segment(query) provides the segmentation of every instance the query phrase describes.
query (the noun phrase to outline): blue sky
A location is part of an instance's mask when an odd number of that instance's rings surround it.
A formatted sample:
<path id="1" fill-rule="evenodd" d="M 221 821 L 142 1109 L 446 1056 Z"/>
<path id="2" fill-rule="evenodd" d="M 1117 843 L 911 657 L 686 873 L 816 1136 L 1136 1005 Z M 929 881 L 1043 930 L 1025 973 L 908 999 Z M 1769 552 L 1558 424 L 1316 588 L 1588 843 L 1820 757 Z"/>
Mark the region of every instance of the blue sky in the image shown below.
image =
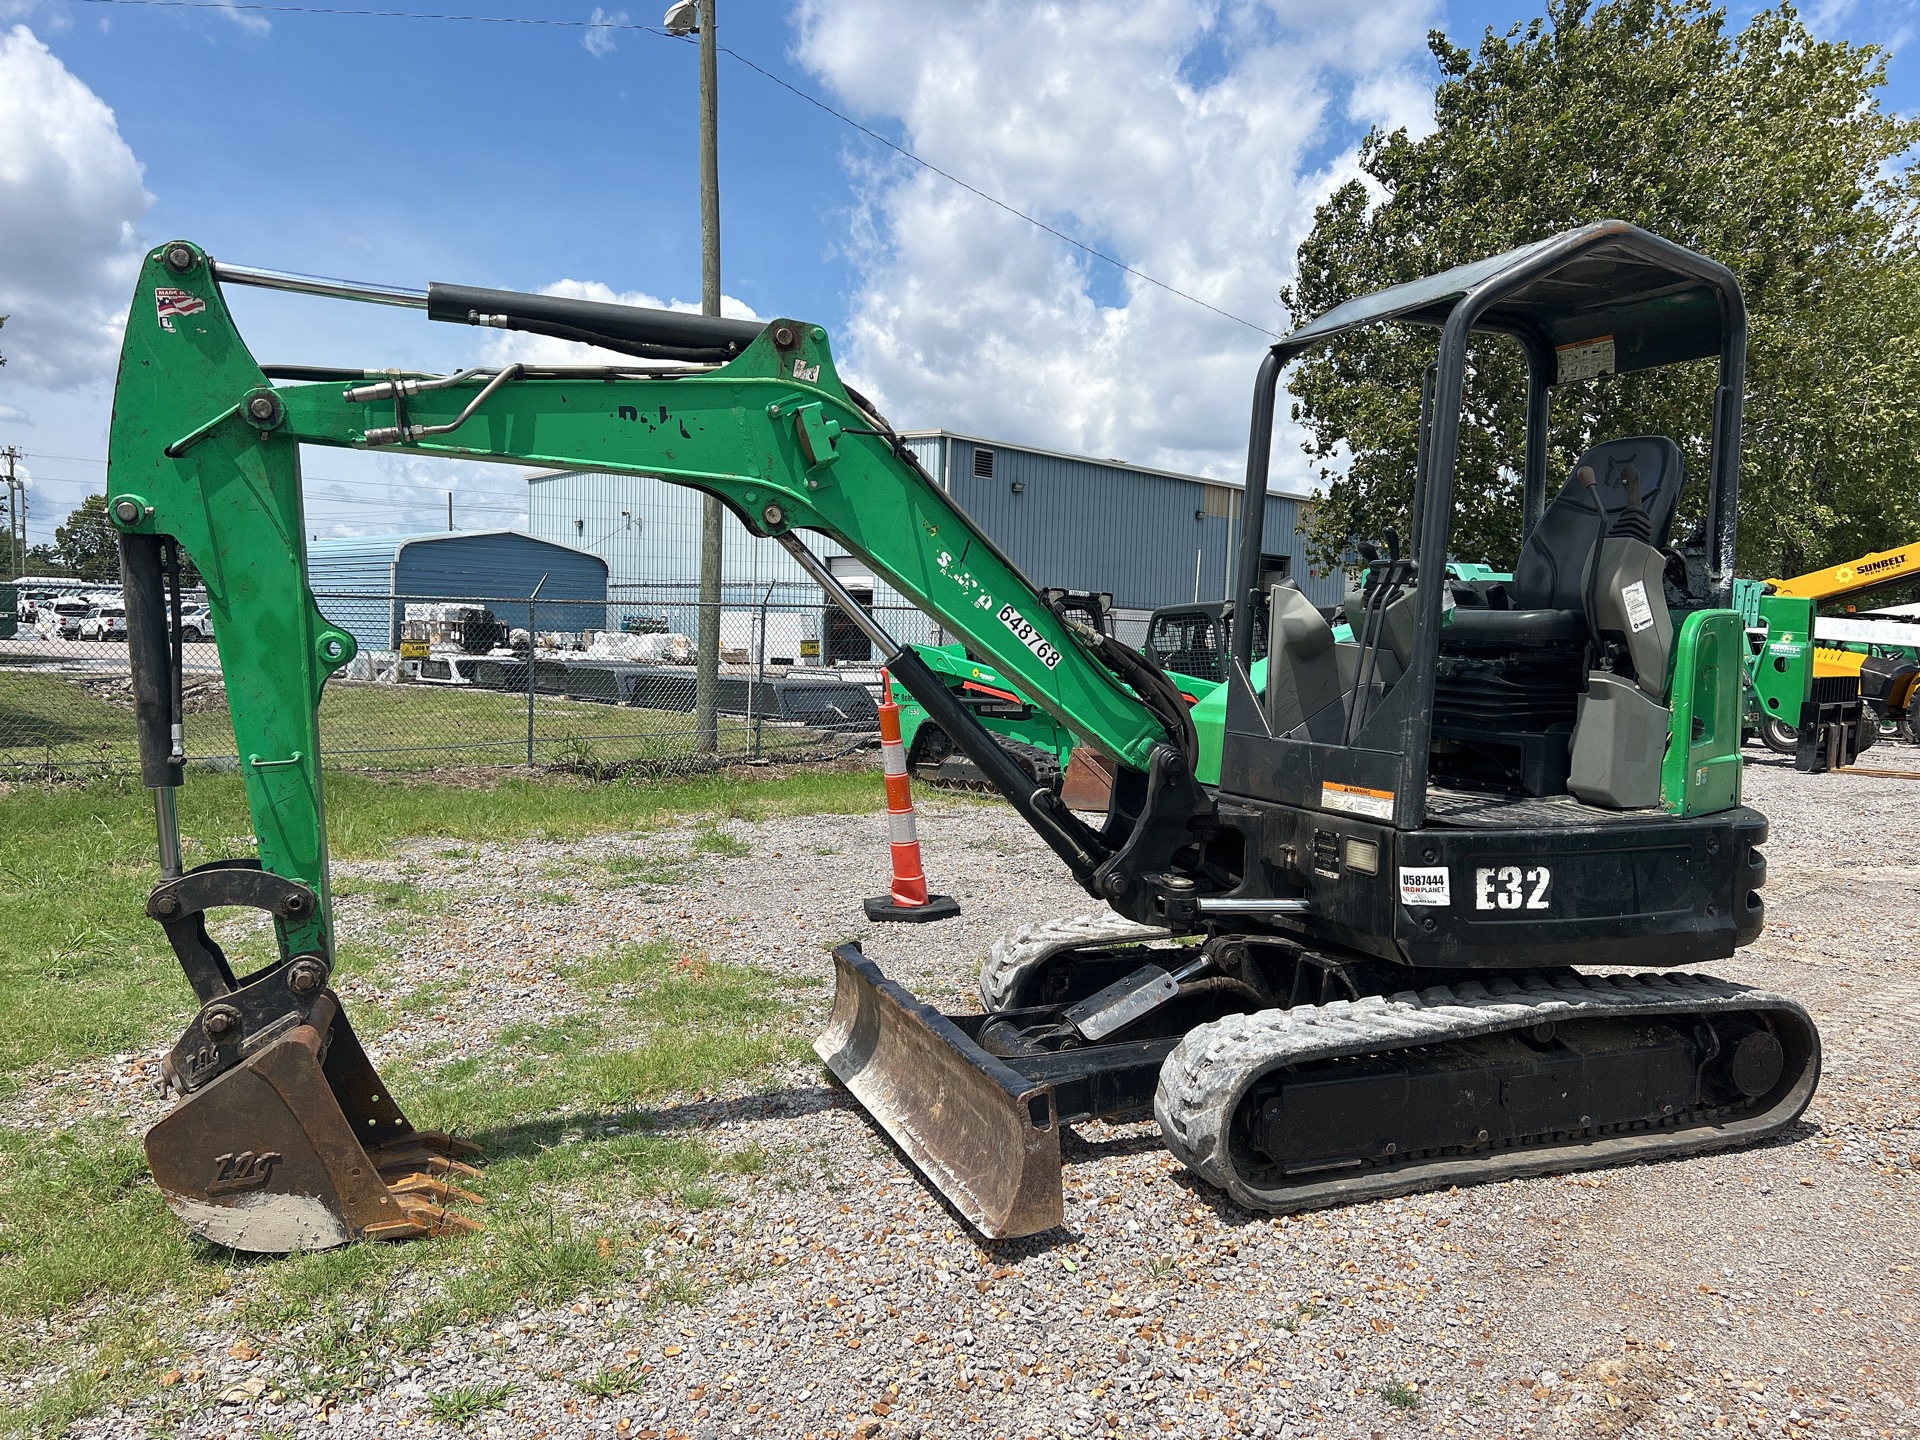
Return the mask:
<path id="1" fill-rule="evenodd" d="M 43 112 L 0 120 L 0 147 L 60 141 L 73 173 L 42 180 L 85 188 L 34 242 L 62 252 L 38 304 L 58 308 L 64 284 L 101 310 L 133 251 L 177 235 L 237 263 L 422 286 L 434 279 L 532 290 L 574 280 L 634 299 L 697 300 L 696 56 L 692 44 L 634 30 L 588 28 L 592 7 L 443 3 L 419 8 L 572 22 L 526 25 L 61 0 L 0 0 L 0 27 L 23 25 L 48 53 L 10 52 L 48 83 Z M 947 168 L 1142 268 L 1270 329 L 1282 325 L 1275 293 L 1315 199 L 1342 174 L 1367 124 L 1417 119 L 1431 79 L 1422 37 L 1436 24 L 1461 43 L 1538 13 L 1530 4 L 1357 0 L 1348 6 L 1183 0 L 1067 6 L 721 1 L 721 43 Z M 798 314 L 832 329 L 844 363 L 908 426 L 940 425 L 1156 464 L 1232 472 L 1259 335 L 1140 285 L 910 166 L 831 116 L 724 55 L 720 75 L 725 292 L 759 315 Z M 35 541 L 102 480 L 111 380 L 100 318 L 54 362 L 35 363 L 33 278 L 0 254 L 0 294 L 23 316 L 1 334 L 0 437 L 28 454 Z M 313 532 L 443 525 L 448 488 L 463 527 L 512 523 L 524 508 L 516 473 L 346 454 L 307 456 Z M 245 334 L 260 359 L 445 368 L 505 354 L 497 342 L 411 314 L 236 291 Z M 1887 102 L 1920 110 L 1920 75 L 1905 43 L 1916 10 L 1905 1 L 1810 8 L 1819 34 L 1895 45 Z M 664 3 L 614 13 L 654 26 Z M 81 86 L 112 112 L 85 122 Z M 1197 136 L 1162 153 L 1159 135 Z"/>

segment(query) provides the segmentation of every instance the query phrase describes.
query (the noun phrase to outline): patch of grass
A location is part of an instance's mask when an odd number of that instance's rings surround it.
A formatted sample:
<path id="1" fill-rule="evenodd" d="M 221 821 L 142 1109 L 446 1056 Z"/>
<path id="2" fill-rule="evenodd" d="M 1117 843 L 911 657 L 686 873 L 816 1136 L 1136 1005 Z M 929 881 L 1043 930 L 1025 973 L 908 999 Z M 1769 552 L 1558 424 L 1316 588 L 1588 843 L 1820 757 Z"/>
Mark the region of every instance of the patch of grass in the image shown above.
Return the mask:
<path id="1" fill-rule="evenodd" d="M 141 1147 L 118 1126 L 98 1120 L 57 1132 L 26 1132 L 0 1128 L 0 1315 L 24 1320 L 49 1317 L 91 1296 L 149 1292 L 183 1278 L 199 1256 L 199 1249 L 171 1217 L 152 1184 Z"/>
<path id="2" fill-rule="evenodd" d="M 150 794 L 130 777 L 71 786 L 19 786 L 4 796 L 5 824 L 0 826 L 0 952 L 0 1076 L 46 1061 L 112 1053 L 155 1043 L 186 1022 L 192 999 L 162 932 L 144 913 L 145 896 L 157 878 Z M 862 813 L 884 803 L 878 774 L 822 770 L 760 782 L 723 772 L 672 782 L 594 785 L 560 779 L 508 782 L 491 788 L 406 784 L 349 774 L 328 776 L 329 840 L 336 859 L 379 858 L 401 842 L 423 836 L 472 843 L 565 838 L 676 823 L 690 814 L 734 814 L 757 819 L 783 813 Z M 227 839 L 252 833 L 239 776 L 195 775 L 180 796 L 183 845 L 189 864 L 249 852 Z M 271 932 L 265 926 L 217 925 L 237 966 L 257 965 L 271 957 Z M 342 894 L 390 898 L 389 910 L 401 915 L 438 908 L 439 898 L 402 883 L 356 891 L 357 877 L 344 877 Z M 342 952 L 341 968 L 360 969 L 356 956 Z"/>
<path id="3" fill-rule="evenodd" d="M 579 1389 L 585 1394 L 603 1399 L 615 1399 L 640 1392 L 644 1385 L 644 1377 L 639 1376 L 630 1366 L 603 1367 L 585 1381 L 577 1382 Z"/>
<path id="4" fill-rule="evenodd" d="M 693 1278 L 644 1267 L 657 1222 L 614 1218 L 639 1194 L 688 1211 L 727 1203 L 730 1188 L 773 1167 L 757 1146 L 725 1155 L 655 1110 L 671 1097 L 748 1086 L 805 1049 L 791 1013 L 793 982 L 649 945 L 585 961 L 569 978 L 583 990 L 623 987 L 617 1005 L 557 996 L 553 1019 L 507 1031 L 503 1045 L 438 1065 L 396 1066 L 387 1078 L 415 1124 L 464 1133 L 486 1149 L 484 1233 L 407 1245 L 366 1245 L 282 1258 L 239 1257 L 192 1240 L 157 1195 L 138 1143 L 113 1122 L 86 1122 L 59 1133 L 0 1130 L 0 1374 L 50 1377 L 0 1420 L 0 1435 L 55 1435 L 104 1405 L 150 1403 L 158 1426 L 190 1397 L 158 1386 L 185 1327 L 213 1296 L 234 1294 L 238 1324 L 270 1349 L 274 1373 L 289 1390 L 321 1398 L 378 1382 L 397 1356 L 423 1349 L 449 1326 L 591 1293 L 637 1293 L 652 1307 L 692 1302 L 702 1293 Z M 192 1000 L 161 933 L 142 913 L 153 871 L 149 796 L 137 785 L 109 781 L 83 786 L 16 789 L 6 797 L 0 862 L 0 1087 L 33 1064 L 154 1044 L 186 1019 Z M 720 777 L 662 786 L 504 785 L 491 791 L 400 785 L 347 775 L 329 780 L 335 854 L 373 856 L 424 832 L 473 843 L 682 822 L 688 813 L 872 808 L 881 793 L 873 776 L 804 776 L 754 789 Z M 238 778 L 214 775 L 188 786 L 182 804 L 190 863 L 231 853 L 250 827 Z M 364 1035 L 383 1020 L 444 1005 L 458 980 L 355 1011 Z M 355 897 L 403 917 L 424 900 L 406 881 L 360 889 Z M 384 952 L 362 939 L 340 956 L 343 970 L 377 970 Z"/>
<path id="5" fill-rule="evenodd" d="M 709 824 L 698 831 L 692 843 L 692 849 L 697 853 L 711 853 L 727 858 L 741 858 L 751 853 L 751 844 L 728 834 Z"/>
<path id="6" fill-rule="evenodd" d="M 1376 1393 L 1390 1405 L 1398 1409 L 1409 1411 L 1417 1408 L 1420 1403 L 1420 1395 L 1415 1387 L 1405 1381 L 1395 1380 L 1376 1387 Z"/>
<path id="7" fill-rule="evenodd" d="M 1319 1308 L 1311 1302 L 1302 1301 L 1296 1303 L 1291 1310 L 1274 1317 L 1271 1322 L 1274 1326 L 1291 1334 L 1296 1334 L 1309 1322 L 1318 1316 Z"/>
<path id="8" fill-rule="evenodd" d="M 380 764 L 387 768 L 424 769 L 449 762 L 515 765 L 527 761 L 527 701 L 523 693 L 459 687 L 375 685 L 334 680 L 323 693 L 319 714 L 322 751 L 331 765 Z M 0 675 L 0 714 L 4 714 L 6 750 L 0 759 L 19 765 L 130 766 L 136 751 L 132 709 L 105 701 L 66 676 L 8 667 Z M 587 768 L 637 762 L 665 769 L 693 758 L 695 737 L 689 715 L 679 711 L 602 704 L 542 694 L 534 706 L 534 762 Z M 232 757 L 236 751 L 231 716 L 224 703 L 185 716 L 185 739 L 189 757 Z M 722 752 L 743 755 L 753 746 L 753 727 L 737 717 L 720 719 L 718 743 Z M 761 734 L 770 749 L 818 746 L 821 732 L 785 727 Z"/>
<path id="9" fill-rule="evenodd" d="M 514 1389 L 509 1383 L 495 1386 L 456 1386 L 428 1397 L 424 1412 L 428 1417 L 439 1423 L 463 1428 L 486 1412 L 501 1408 Z"/>

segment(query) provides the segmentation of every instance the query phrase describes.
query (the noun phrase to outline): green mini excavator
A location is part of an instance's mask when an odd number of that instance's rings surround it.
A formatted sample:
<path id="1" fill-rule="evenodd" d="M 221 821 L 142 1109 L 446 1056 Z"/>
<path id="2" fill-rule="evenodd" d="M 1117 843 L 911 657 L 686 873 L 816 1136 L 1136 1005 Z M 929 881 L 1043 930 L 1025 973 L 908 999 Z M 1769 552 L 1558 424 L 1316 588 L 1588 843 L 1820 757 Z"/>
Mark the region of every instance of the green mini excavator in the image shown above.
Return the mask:
<path id="1" fill-rule="evenodd" d="M 1759 934 L 1765 818 L 1739 804 L 1743 622 L 1730 607 L 1746 327 L 1738 285 L 1718 263 L 1620 222 L 1601 222 L 1341 305 L 1279 341 L 1259 366 L 1215 784 L 1196 778 L 1201 744 L 1181 690 L 1151 658 L 1065 620 L 957 507 L 873 406 L 839 380 L 824 330 L 790 318 L 763 324 L 436 283 L 425 292 L 312 280 L 225 264 L 180 241 L 146 256 L 127 328 L 112 425 L 109 512 L 121 536 L 142 770 L 156 801 L 161 875 L 148 900 L 199 1001 L 163 1072 L 179 1101 L 146 1137 L 154 1179 L 187 1227 L 225 1246 L 268 1252 L 434 1233 L 460 1223 L 475 1158 L 449 1137 L 416 1131 L 358 1043 L 336 993 L 317 702 L 356 644 L 318 610 L 307 582 L 299 459 L 304 444 L 652 476 L 717 495 L 752 532 L 779 542 L 866 635 L 897 679 L 1105 910 L 1075 922 L 1029 927 L 988 959 L 981 1013 L 943 1016 L 886 978 L 856 943 L 836 949 L 833 1013 L 816 1046 L 827 1066 L 936 1188 L 987 1236 L 1031 1234 L 1062 1223 L 1061 1131 L 1093 1117 L 1153 1117 L 1173 1154 L 1244 1207 L 1278 1212 L 1457 1184 L 1722 1149 L 1778 1134 L 1805 1109 L 1819 1074 L 1819 1037 L 1793 1001 L 1692 972 Z M 1408 552 L 1373 566 L 1344 641 L 1296 589 L 1258 586 L 1276 390 L 1289 361 L 1364 325 L 1434 326 Z M 584 366 L 500 365 L 443 374 L 257 364 L 234 325 L 223 291 L 240 284 L 424 309 L 428 319 L 586 341 L 617 358 Z M 1102 758 L 1113 772 L 1107 813 L 1085 821 L 1007 754 L 940 677 L 856 603 L 801 537 L 832 536 Z M 1457 466 L 1469 339 L 1503 335 L 1528 359 L 1524 542 L 1508 581 L 1465 603 L 1446 582 L 1451 519 L 1473 496 Z M 205 577 L 258 854 L 182 869 L 174 796 L 182 781 L 180 568 L 188 554 Z M 1711 448 L 1694 479 L 1699 524 L 1675 538 L 1689 467 L 1661 435 L 1598 437 L 1558 484 L 1549 473 L 1548 417 L 1554 391 L 1598 374 L 1717 360 Z M 221 906 L 266 912 L 278 942 L 272 962 L 239 975 L 205 925 Z M 1269 640 L 1264 667 L 1253 660 L 1257 616 Z"/>

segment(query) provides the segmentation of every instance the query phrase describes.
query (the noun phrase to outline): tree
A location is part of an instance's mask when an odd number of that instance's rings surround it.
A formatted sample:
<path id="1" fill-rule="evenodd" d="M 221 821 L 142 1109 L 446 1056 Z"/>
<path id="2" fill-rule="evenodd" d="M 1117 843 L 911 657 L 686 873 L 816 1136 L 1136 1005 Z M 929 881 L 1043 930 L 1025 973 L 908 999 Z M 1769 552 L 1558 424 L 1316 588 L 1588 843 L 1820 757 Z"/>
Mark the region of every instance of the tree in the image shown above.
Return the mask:
<path id="1" fill-rule="evenodd" d="M 55 531 L 55 548 L 65 569 L 80 579 L 113 583 L 120 577 L 117 532 L 108 516 L 105 494 L 96 494 L 86 498 Z"/>
<path id="2" fill-rule="evenodd" d="M 54 547 L 46 543 L 29 547 L 23 573 L 38 576 L 65 576 L 70 573 Z"/>
<path id="3" fill-rule="evenodd" d="M 1750 313 L 1739 553 L 1743 574 L 1782 575 L 1892 542 L 1920 522 L 1920 250 L 1915 233 L 1918 123 L 1887 114 L 1878 103 L 1885 57 L 1874 47 L 1816 41 L 1789 6 L 1763 12 L 1730 37 L 1723 10 L 1702 0 L 1551 0 L 1544 18 L 1483 39 L 1476 56 L 1433 33 L 1428 41 L 1441 71 L 1431 135 L 1371 132 L 1359 150 L 1362 172 L 1320 205 L 1283 300 L 1299 322 L 1344 300 L 1603 218 L 1624 218 L 1727 263 L 1742 283 Z M 1414 467 L 1421 373 L 1436 351 L 1437 332 L 1379 328 L 1312 355 L 1296 371 L 1294 413 L 1329 491 L 1315 510 L 1314 551 L 1321 561 L 1406 520 Z M 1525 364 L 1516 342 L 1486 337 L 1472 349 L 1456 493 L 1454 556 L 1512 562 L 1518 547 Z M 1560 473 L 1594 440 L 1639 433 L 1668 433 L 1686 452 L 1690 475 L 1703 475 L 1709 429 L 1710 361 L 1556 388 L 1551 442 Z M 1703 511 L 1705 485 L 1690 484 L 1682 523 Z"/>

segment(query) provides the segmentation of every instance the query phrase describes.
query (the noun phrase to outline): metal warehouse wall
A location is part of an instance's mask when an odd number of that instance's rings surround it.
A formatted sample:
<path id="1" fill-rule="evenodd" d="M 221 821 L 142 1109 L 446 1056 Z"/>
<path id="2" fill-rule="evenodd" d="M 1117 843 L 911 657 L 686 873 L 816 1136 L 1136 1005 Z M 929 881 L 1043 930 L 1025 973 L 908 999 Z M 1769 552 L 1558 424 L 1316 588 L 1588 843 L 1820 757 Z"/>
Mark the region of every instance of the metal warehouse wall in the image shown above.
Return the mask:
<path id="1" fill-rule="evenodd" d="M 571 472 L 529 476 L 529 530 L 536 536 L 603 556 L 614 585 L 687 582 L 697 578 L 702 494 L 649 477 L 597 472 Z M 730 512 L 723 512 L 723 572 L 728 581 L 748 585 L 773 581 L 810 584 L 804 572 L 775 543 L 750 535 Z M 816 545 L 818 553 L 845 555 L 840 547 Z"/>
<path id="2" fill-rule="evenodd" d="M 1116 606 L 1143 609 L 1225 597 L 1240 534 L 1240 487 L 1098 461 L 1060 456 L 947 435 L 921 435 L 908 440 L 920 460 L 970 516 L 1037 585 L 1113 591 Z M 1269 495 L 1263 536 L 1263 553 L 1289 556 L 1294 579 L 1315 604 L 1335 605 L 1343 598 L 1345 578 L 1337 571 L 1320 576 L 1309 572 L 1295 498 Z M 992 478 L 975 475 L 977 454 L 992 451 Z"/>
<path id="3" fill-rule="evenodd" d="M 1239 487 L 1097 460 L 1060 456 L 938 432 L 919 432 L 903 437 L 920 463 L 1036 585 L 1112 591 L 1118 607 L 1145 611 L 1164 605 L 1223 598 L 1239 536 Z M 603 555 L 614 585 L 686 583 L 698 576 L 700 493 L 655 479 L 598 472 L 562 472 L 529 475 L 529 529 L 538 536 Z M 736 607 L 770 583 L 807 584 L 805 574 L 774 543 L 751 536 L 730 513 L 724 521 L 726 604 Z M 1294 498 L 1269 496 L 1263 550 L 1289 557 L 1295 580 L 1314 603 L 1332 606 L 1343 599 L 1343 576 L 1309 574 Z M 994 476 L 988 479 L 973 476 L 975 452 L 994 451 Z M 808 535 L 809 544 L 828 559 L 847 553 L 823 537 Z M 876 589 L 876 604 L 889 607 L 904 603 L 883 583 Z M 896 615 L 892 621 L 903 639 L 922 639 Z"/>
<path id="4" fill-rule="evenodd" d="M 512 530 L 340 538 L 314 541 L 308 545 L 308 578 L 323 615 L 353 634 L 364 649 L 394 649 L 406 601 L 486 600 L 505 624 L 523 627 L 528 624 L 528 606 L 499 601 L 528 595 L 545 575 L 536 617 L 541 629 L 573 630 L 604 625 L 603 605 L 547 604 L 548 600 L 607 600 L 607 566 L 600 557 Z M 351 599 L 349 595 L 396 598 Z"/>

